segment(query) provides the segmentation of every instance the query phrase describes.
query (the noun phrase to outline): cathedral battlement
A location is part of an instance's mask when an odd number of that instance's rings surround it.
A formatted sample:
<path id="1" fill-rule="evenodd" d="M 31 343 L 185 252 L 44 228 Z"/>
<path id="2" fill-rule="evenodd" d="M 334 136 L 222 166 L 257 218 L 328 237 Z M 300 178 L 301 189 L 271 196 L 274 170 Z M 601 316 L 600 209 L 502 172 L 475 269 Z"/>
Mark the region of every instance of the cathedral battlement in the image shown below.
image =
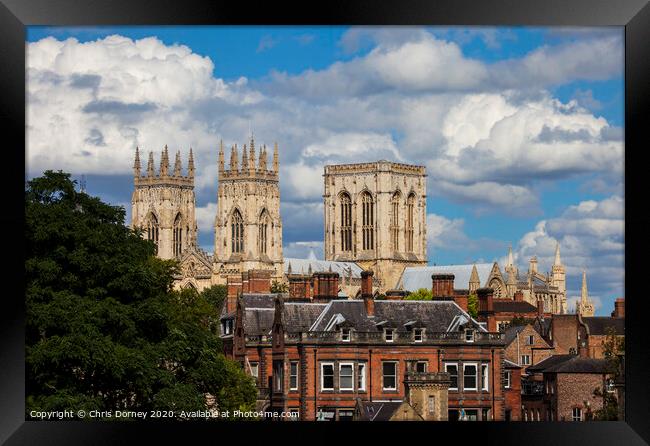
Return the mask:
<path id="1" fill-rule="evenodd" d="M 388 172 L 409 175 L 422 176 L 426 176 L 426 168 L 423 166 L 392 162 L 385 160 L 378 161 L 367 163 L 356 163 L 332 165 L 325 165 L 325 175 L 347 175 L 352 172 L 357 174 L 362 173 Z"/>
<path id="2" fill-rule="evenodd" d="M 134 185 L 136 189 L 150 187 L 175 187 L 189 189 L 194 187 L 194 168 L 193 153 L 191 147 L 189 153 L 187 175 L 182 175 L 182 164 L 180 151 L 177 151 L 173 170 L 170 174 L 170 169 L 168 148 L 165 144 L 161 157 L 159 170 L 156 174 L 154 167 L 154 159 L 153 154 L 150 150 L 146 174 L 141 176 L 141 166 L 140 161 L 139 148 L 136 147 L 134 166 Z"/>

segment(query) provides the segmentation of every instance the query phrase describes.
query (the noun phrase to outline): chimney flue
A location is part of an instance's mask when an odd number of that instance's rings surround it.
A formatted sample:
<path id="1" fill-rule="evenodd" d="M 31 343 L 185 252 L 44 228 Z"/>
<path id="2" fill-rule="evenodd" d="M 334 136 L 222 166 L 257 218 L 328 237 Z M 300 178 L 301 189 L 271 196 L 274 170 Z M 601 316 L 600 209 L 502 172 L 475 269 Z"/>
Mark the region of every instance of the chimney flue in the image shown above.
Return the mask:
<path id="1" fill-rule="evenodd" d="M 617 298 L 615 301 L 615 308 L 613 314 L 612 312 L 612 317 L 619 318 L 624 318 L 625 316 L 625 302 L 624 298 Z"/>
<path id="2" fill-rule="evenodd" d="M 479 309 L 478 310 L 478 317 L 481 322 L 486 322 L 488 332 L 496 332 L 496 321 L 493 308 L 493 296 L 494 290 L 491 288 L 479 288 L 477 291 Z"/>
<path id="3" fill-rule="evenodd" d="M 373 271 L 367 270 L 369 271 L 361 271 L 361 294 L 364 301 L 366 312 L 368 316 L 374 316 L 374 299 L 372 293 L 372 279 L 374 274 Z"/>

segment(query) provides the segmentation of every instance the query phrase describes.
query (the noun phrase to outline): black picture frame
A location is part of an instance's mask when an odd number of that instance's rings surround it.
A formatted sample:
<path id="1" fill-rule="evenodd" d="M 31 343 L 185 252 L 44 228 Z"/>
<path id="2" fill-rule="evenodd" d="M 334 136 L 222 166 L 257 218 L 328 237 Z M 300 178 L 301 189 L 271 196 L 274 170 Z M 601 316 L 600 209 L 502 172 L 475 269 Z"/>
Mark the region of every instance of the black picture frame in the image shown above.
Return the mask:
<path id="1" fill-rule="evenodd" d="M 590 423 L 410 423 L 337 425 L 334 429 L 325 423 L 223 423 L 187 422 L 161 423 L 57 421 L 25 421 L 24 367 L 24 286 L 20 280 L 23 256 L 20 241 L 14 248 L 5 242 L 5 277 L 0 310 L 0 441 L 9 444 L 111 444 L 146 438 L 148 443 L 155 437 L 174 442 L 194 440 L 196 435 L 206 436 L 204 441 L 233 441 L 249 443 L 249 435 L 266 436 L 255 441 L 312 441 L 312 436 L 335 441 L 354 441 L 341 435 L 356 431 L 364 437 L 360 441 L 385 440 L 388 433 L 405 441 L 444 441 L 529 445 L 600 444 L 636 445 L 650 442 L 650 393 L 648 363 L 650 348 L 645 340 L 642 279 L 648 237 L 642 231 L 650 226 L 650 220 L 645 214 L 644 139 L 644 131 L 649 125 L 650 75 L 650 6 L 646 0 L 573 0 L 569 1 L 509 0 L 370 1 L 353 0 L 296 5 L 273 2 L 227 2 L 152 0 L 0 0 L 0 113 L 5 129 L 2 173 L 4 211 L 0 219 L 5 240 L 20 238 L 11 234 L 22 234 L 24 209 L 20 198 L 24 191 L 25 156 L 18 149 L 26 144 L 25 125 L 25 27 L 31 25 L 75 26 L 86 25 L 159 25 L 244 24 L 439 25 L 625 26 L 625 193 L 626 343 L 626 421 Z M 309 437 L 296 436 L 296 430 L 304 431 Z M 447 441 L 439 437 L 446 434 L 452 436 Z"/>

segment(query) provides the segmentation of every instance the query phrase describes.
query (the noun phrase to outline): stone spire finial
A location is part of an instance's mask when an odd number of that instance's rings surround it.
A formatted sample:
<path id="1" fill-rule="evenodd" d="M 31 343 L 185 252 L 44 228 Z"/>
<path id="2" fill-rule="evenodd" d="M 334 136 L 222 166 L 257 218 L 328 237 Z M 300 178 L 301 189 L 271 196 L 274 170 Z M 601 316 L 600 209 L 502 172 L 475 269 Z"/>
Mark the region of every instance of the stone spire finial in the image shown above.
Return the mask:
<path id="1" fill-rule="evenodd" d="M 263 171 L 267 169 L 267 161 L 266 146 L 261 146 L 259 150 L 259 163 L 258 168 Z"/>
<path id="2" fill-rule="evenodd" d="M 554 262 L 554 266 L 561 266 L 560 249 L 560 245 L 559 240 L 556 245 L 555 258 Z"/>
<path id="3" fill-rule="evenodd" d="M 273 171 L 277 173 L 278 173 L 279 169 L 279 160 L 278 145 L 276 141 L 274 145 L 273 164 Z"/>
<path id="4" fill-rule="evenodd" d="M 586 303 L 588 299 L 588 292 L 586 278 L 586 271 L 587 270 L 583 269 L 582 279 L 581 292 L 581 303 Z"/>
<path id="5" fill-rule="evenodd" d="M 513 266 L 514 262 L 513 258 L 512 245 L 510 244 L 508 249 L 508 253 L 507 266 Z"/>
<path id="6" fill-rule="evenodd" d="M 133 169 L 134 167 L 134 176 L 136 177 L 140 177 L 141 169 L 140 158 L 139 153 L 139 149 L 136 145 L 135 159 Z"/>
<path id="7" fill-rule="evenodd" d="M 153 152 L 150 151 L 149 153 L 147 171 L 147 176 L 149 177 L 153 177 L 154 175 L 154 163 Z"/>
<path id="8" fill-rule="evenodd" d="M 287 274 L 292 274 L 292 267 L 291 262 L 289 262 L 287 272 Z"/>
<path id="9" fill-rule="evenodd" d="M 180 149 L 176 154 L 174 169 L 173 176 L 175 177 L 179 177 L 181 176 L 181 172 L 182 166 L 181 160 Z"/>
<path id="10" fill-rule="evenodd" d="M 188 165 L 188 176 L 191 178 L 195 177 L 194 176 L 195 167 L 194 166 L 193 151 L 191 147 L 190 146 Z"/>
<path id="11" fill-rule="evenodd" d="M 236 144 L 232 146 L 231 151 L 230 166 L 230 170 L 235 172 L 239 170 L 238 163 L 238 151 L 237 146 Z"/>
<path id="12" fill-rule="evenodd" d="M 252 132 L 251 133 L 250 146 L 249 148 L 250 152 L 249 159 L 250 157 L 249 164 L 250 162 L 249 167 L 251 170 L 255 170 L 256 164 L 255 160 L 256 160 L 255 146 L 254 139 Z"/>
<path id="13" fill-rule="evenodd" d="M 161 177 L 170 175 L 169 174 L 169 165 L 168 148 L 166 144 L 165 146 L 162 153 L 160 167 L 160 173 L 159 173 Z"/>
<path id="14" fill-rule="evenodd" d="M 218 170 L 219 172 L 223 172 L 225 168 L 224 163 L 225 165 L 224 159 L 223 140 L 220 140 L 219 152 L 218 157 Z"/>
<path id="15" fill-rule="evenodd" d="M 244 171 L 248 169 L 249 167 L 249 162 L 247 148 L 246 144 L 244 144 L 242 152 L 242 171 Z"/>

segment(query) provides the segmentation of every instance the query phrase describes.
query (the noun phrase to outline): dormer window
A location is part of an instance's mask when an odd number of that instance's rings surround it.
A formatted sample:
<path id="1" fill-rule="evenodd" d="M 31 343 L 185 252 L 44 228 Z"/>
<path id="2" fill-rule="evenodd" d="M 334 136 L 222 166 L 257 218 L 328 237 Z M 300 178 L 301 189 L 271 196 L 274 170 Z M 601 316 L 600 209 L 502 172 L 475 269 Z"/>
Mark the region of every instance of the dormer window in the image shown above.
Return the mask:
<path id="1" fill-rule="evenodd" d="M 415 328 L 413 331 L 414 335 L 414 342 L 422 342 L 423 340 L 423 329 L 419 328 Z"/>
<path id="2" fill-rule="evenodd" d="M 394 329 L 388 328 L 386 328 L 385 331 L 385 341 L 388 342 L 393 342 L 394 338 Z"/>
<path id="3" fill-rule="evenodd" d="M 464 335 L 465 342 L 474 342 L 475 338 L 475 330 L 473 329 L 468 329 L 470 328 L 466 329 L 465 328 Z"/>
<path id="4" fill-rule="evenodd" d="M 348 328 L 342 328 L 341 331 L 341 340 L 344 342 L 350 342 L 351 336 L 350 329 Z"/>

